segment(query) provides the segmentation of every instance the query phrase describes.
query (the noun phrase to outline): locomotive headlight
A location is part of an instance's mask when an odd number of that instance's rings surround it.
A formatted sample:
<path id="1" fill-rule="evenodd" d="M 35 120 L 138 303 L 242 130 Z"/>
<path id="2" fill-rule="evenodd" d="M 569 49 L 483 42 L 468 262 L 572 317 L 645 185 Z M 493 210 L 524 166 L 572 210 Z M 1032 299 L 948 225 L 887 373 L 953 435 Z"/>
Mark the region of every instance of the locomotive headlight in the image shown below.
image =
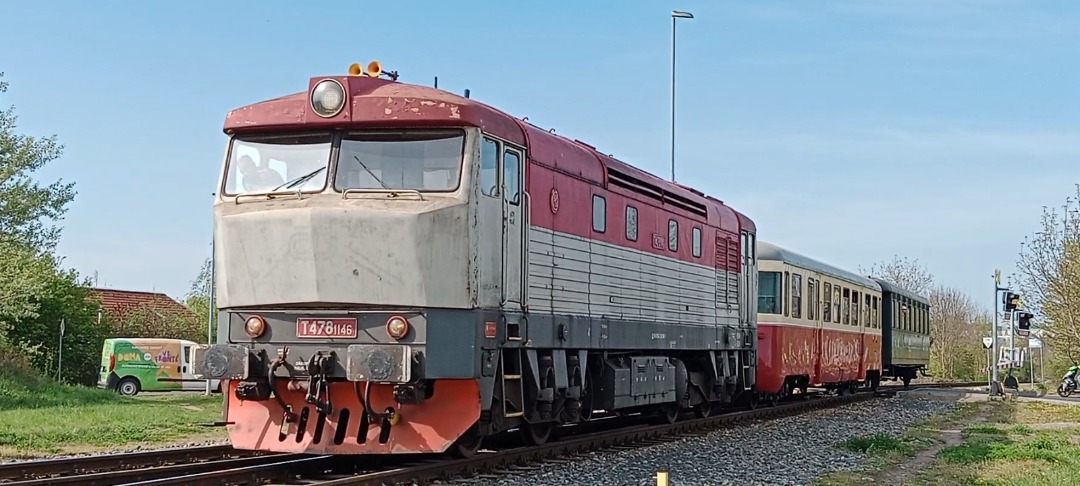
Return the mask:
<path id="1" fill-rule="evenodd" d="M 322 117 L 331 117 L 336 115 L 341 111 L 344 106 L 345 100 L 345 91 L 342 85 L 338 81 L 331 79 L 325 79 L 316 84 L 311 93 L 311 105 L 316 114 Z"/>
<path id="2" fill-rule="evenodd" d="M 266 331 L 266 323 L 264 319 L 257 315 L 253 315 L 246 320 L 244 326 L 245 333 L 252 338 L 258 338 Z"/>
<path id="3" fill-rule="evenodd" d="M 410 327 L 408 322 L 405 318 L 398 316 L 393 316 L 387 321 L 386 330 L 390 337 L 396 340 L 400 340 L 406 336 Z"/>

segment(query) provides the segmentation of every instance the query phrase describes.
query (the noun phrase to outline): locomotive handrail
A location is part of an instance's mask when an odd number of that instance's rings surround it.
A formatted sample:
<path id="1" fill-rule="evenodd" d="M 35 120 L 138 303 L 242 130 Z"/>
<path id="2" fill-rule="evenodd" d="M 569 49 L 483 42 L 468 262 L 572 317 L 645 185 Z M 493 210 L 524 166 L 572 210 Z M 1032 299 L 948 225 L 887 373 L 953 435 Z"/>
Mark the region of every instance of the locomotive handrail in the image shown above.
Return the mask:
<path id="1" fill-rule="evenodd" d="M 411 189 L 371 189 L 347 188 L 342 191 L 342 199 L 347 199 L 348 195 L 353 193 L 358 194 L 387 194 L 387 197 L 399 197 L 399 193 L 414 194 L 422 201 L 427 201 L 419 190 Z"/>
<path id="2" fill-rule="evenodd" d="M 240 204 L 240 199 L 243 197 L 247 197 L 264 196 L 271 200 L 276 195 L 291 195 L 295 193 L 298 199 L 302 199 L 302 192 L 299 188 L 294 191 L 265 191 L 239 194 L 233 197 L 234 204 Z"/>
<path id="3" fill-rule="evenodd" d="M 523 219 L 524 227 L 524 231 L 522 259 L 522 281 L 523 287 L 521 293 L 522 310 L 527 313 L 528 309 L 528 294 L 529 284 L 528 280 L 529 272 L 529 250 L 531 238 L 530 232 L 531 220 L 531 195 L 523 189 L 522 193 L 524 197 L 524 215 Z"/>

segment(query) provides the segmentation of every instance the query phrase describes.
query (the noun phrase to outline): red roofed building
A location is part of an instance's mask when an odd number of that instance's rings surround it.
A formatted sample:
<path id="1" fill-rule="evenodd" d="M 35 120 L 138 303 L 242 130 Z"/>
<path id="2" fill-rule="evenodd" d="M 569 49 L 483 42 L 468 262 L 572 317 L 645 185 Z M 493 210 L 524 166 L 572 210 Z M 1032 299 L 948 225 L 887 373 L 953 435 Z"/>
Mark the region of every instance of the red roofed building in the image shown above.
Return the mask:
<path id="1" fill-rule="evenodd" d="M 160 335 L 155 328 L 159 324 L 167 322 L 185 321 L 193 324 L 199 321 L 199 316 L 186 306 L 163 293 L 99 288 L 91 288 L 92 293 L 100 302 L 99 314 L 116 326 L 113 330 L 120 337 L 183 337 Z M 138 311 L 142 314 L 137 319 L 142 322 L 127 322 L 133 311 Z M 167 333 L 175 332 L 176 328 L 170 329 Z"/>

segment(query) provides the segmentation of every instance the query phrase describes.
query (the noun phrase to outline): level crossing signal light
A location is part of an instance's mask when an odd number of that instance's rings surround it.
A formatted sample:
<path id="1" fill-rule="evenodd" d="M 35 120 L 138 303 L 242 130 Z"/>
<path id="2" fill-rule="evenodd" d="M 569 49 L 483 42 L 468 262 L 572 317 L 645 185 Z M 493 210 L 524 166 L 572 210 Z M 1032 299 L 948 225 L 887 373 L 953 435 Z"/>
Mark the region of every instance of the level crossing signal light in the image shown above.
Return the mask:
<path id="1" fill-rule="evenodd" d="M 1012 292 L 1006 292 L 1003 297 L 1004 309 L 1007 312 L 1013 311 L 1019 307 L 1020 303 L 1020 295 Z"/>
<path id="2" fill-rule="evenodd" d="M 1030 330 L 1030 321 L 1034 314 L 1025 311 L 1021 311 L 1016 314 L 1017 328 L 1020 330 Z"/>

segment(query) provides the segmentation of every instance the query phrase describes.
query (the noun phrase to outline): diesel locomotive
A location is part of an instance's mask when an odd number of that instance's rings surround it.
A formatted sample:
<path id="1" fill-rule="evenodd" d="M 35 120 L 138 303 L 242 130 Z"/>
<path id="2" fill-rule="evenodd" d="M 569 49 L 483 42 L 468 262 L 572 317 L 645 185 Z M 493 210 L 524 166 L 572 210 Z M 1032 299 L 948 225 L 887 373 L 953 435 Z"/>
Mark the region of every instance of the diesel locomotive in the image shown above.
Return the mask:
<path id="1" fill-rule="evenodd" d="M 705 417 L 717 406 L 757 403 L 756 399 L 781 396 L 793 387 L 817 386 L 825 376 L 832 387 L 866 384 L 866 369 L 822 375 L 795 370 L 759 389 L 759 371 L 786 355 L 760 347 L 772 339 L 759 332 L 759 244 L 753 219 L 701 191 L 664 180 L 603 153 L 584 142 L 553 133 L 467 96 L 397 80 L 377 62 L 350 66 L 349 74 L 311 77 L 304 91 L 234 109 L 226 115 L 227 147 L 214 207 L 216 288 L 220 324 L 216 343 L 196 348 L 193 358 L 199 377 L 223 380 L 223 419 L 235 448 L 324 454 L 449 453 L 464 457 L 476 453 L 484 437 L 517 429 L 528 444 L 544 444 L 557 426 L 588 421 L 604 414 L 642 413 L 673 422 L 686 410 Z"/>

